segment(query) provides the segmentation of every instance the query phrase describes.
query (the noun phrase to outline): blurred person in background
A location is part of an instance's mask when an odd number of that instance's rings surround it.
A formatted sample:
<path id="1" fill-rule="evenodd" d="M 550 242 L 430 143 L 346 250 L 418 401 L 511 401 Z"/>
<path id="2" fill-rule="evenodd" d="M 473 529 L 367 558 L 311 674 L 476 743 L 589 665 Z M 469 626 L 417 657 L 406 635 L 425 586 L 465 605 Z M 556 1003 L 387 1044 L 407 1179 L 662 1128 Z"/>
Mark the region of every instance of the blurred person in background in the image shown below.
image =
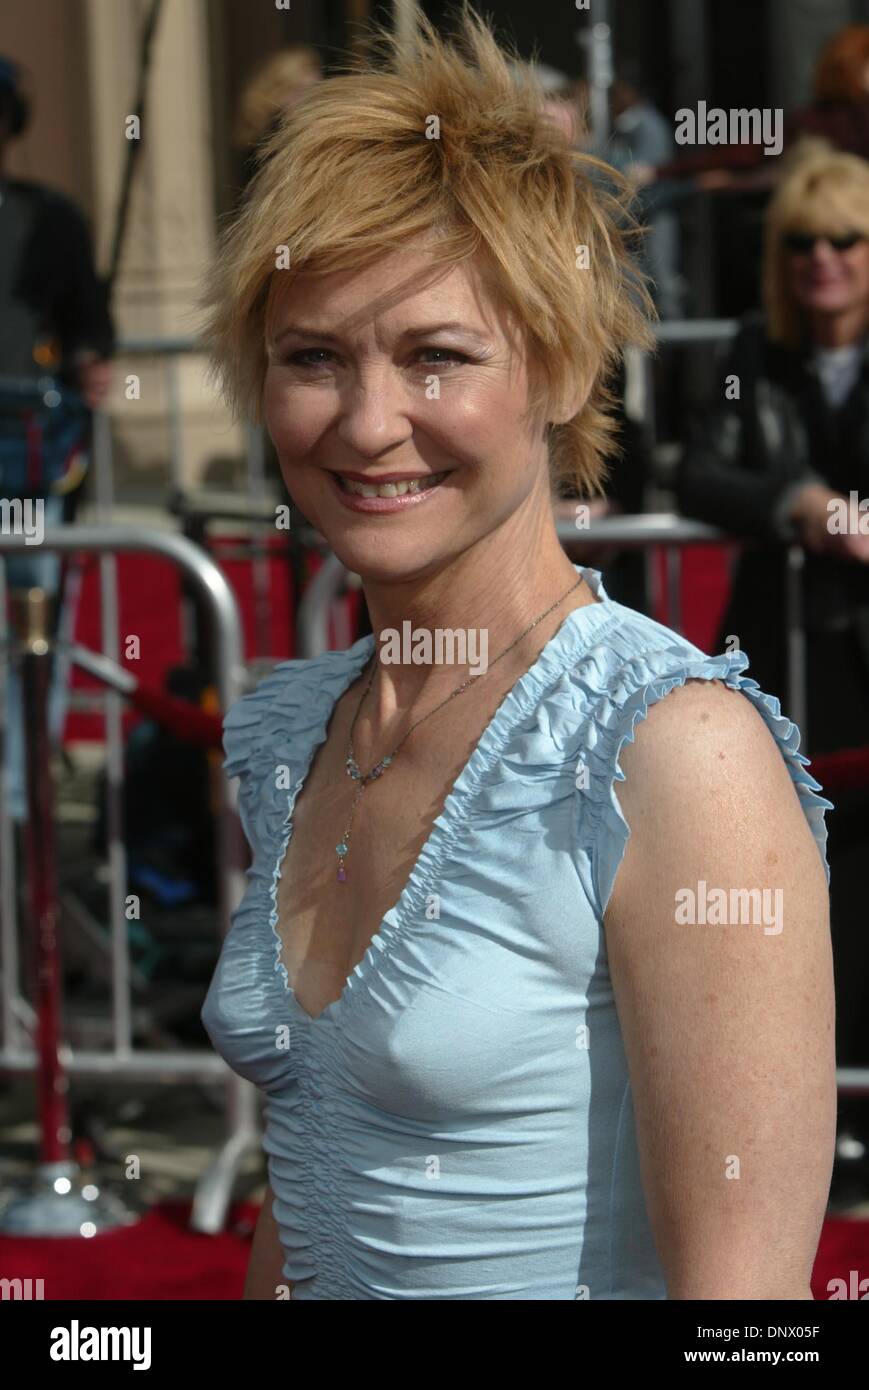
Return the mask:
<path id="1" fill-rule="evenodd" d="M 571 146 L 578 145 L 583 125 L 583 118 L 579 103 L 580 83 L 564 72 L 546 64 L 534 61 L 530 64 L 511 63 L 510 69 L 514 77 L 518 77 L 522 68 L 531 67 L 535 78 L 544 93 L 543 111 L 546 117 L 565 137 Z"/>
<path id="2" fill-rule="evenodd" d="M 23 134 L 29 117 L 29 102 L 24 93 L 20 68 L 9 59 L 0 55 L 0 374 L 37 378 L 51 373 L 79 390 L 90 408 L 95 409 L 104 401 L 110 385 L 114 336 L 104 288 L 96 275 L 88 225 L 74 203 L 60 191 L 31 180 L 10 177 L 6 171 L 9 143 Z"/>
<path id="3" fill-rule="evenodd" d="M 677 488 L 683 513 L 762 544 L 742 552 L 717 643 L 735 633 L 762 687 L 786 697 L 785 593 L 783 551 L 763 542 L 797 540 L 807 551 L 803 577 L 809 745 L 813 755 L 869 744 L 869 513 L 857 511 L 853 501 L 869 497 L 869 163 L 813 140 L 795 150 L 767 213 L 763 275 L 764 314 L 746 317 L 723 370 L 720 400 L 692 430 Z M 869 843 L 869 792 L 859 788 L 839 795 L 830 822 L 831 901 L 838 995 L 837 1046 L 840 1066 L 869 1064 L 869 956 L 864 869 Z M 864 1159 L 865 1109 L 844 1104 L 840 1112 L 840 1149 Z M 832 520 L 837 505 L 848 518 L 848 529 L 838 530 Z"/>
<path id="4" fill-rule="evenodd" d="M 323 72 L 321 59 L 316 49 L 304 44 L 291 44 L 270 55 L 256 70 L 245 86 L 240 99 L 235 128 L 235 144 L 243 160 L 242 189 L 246 188 L 255 170 L 258 148 L 267 142 L 285 112 L 291 110 L 310 88 L 322 80 Z"/>
<path id="5" fill-rule="evenodd" d="M 612 133 L 603 148 L 592 150 L 625 175 L 638 166 L 656 165 L 672 158 L 676 151 L 672 125 L 649 99 L 645 92 L 639 64 L 627 59 L 619 68 L 609 92 Z M 680 272 L 681 255 L 679 222 L 673 204 L 683 196 L 678 187 L 659 179 L 655 184 L 639 189 L 639 218 L 648 228 L 641 259 L 642 268 L 651 280 L 656 307 L 662 318 L 678 318 L 684 311 L 686 286 Z"/>
<path id="6" fill-rule="evenodd" d="M 10 58 L 0 57 L 0 415 L 2 419 L 2 451 L 0 455 L 0 496 L 23 495 L 19 481 L 25 456 L 32 485 L 27 494 L 43 499 L 45 526 L 72 520 L 85 470 L 90 411 L 99 407 L 109 391 L 114 335 L 105 289 L 96 274 L 88 224 L 73 202 L 61 192 L 35 181 L 9 177 L 5 169 L 10 142 L 23 134 L 30 114 L 20 69 Z M 11 669 L 6 708 L 8 809 L 14 821 L 23 821 L 27 815 L 20 683 Z M 9 588 L 41 587 L 52 597 L 60 592 L 61 556 L 32 547 L 7 559 L 6 572 Z M 47 377 L 81 395 L 79 400 L 72 396 L 45 419 L 22 411 L 13 383 L 20 387 Z M 65 708 L 65 686 L 56 666 L 50 697 L 50 728 L 56 743 L 60 739 Z"/>
<path id="7" fill-rule="evenodd" d="M 821 51 L 815 73 L 813 102 L 807 109 L 793 114 L 786 125 L 786 143 L 792 143 L 804 137 L 813 136 L 826 139 L 838 149 L 869 159 L 869 25 L 855 24 L 846 27 L 833 36 Z"/>
<path id="8" fill-rule="evenodd" d="M 852 24 L 837 32 L 821 50 L 814 75 L 813 100 L 809 106 L 785 117 L 782 143 L 786 152 L 806 137 L 822 138 L 843 152 L 869 159 L 869 25 Z M 659 180 L 690 180 L 701 191 L 773 188 L 781 173 L 781 157 L 767 156 L 762 143 L 718 144 L 675 157 L 638 159 L 628 173 L 638 186 L 654 185 Z"/>

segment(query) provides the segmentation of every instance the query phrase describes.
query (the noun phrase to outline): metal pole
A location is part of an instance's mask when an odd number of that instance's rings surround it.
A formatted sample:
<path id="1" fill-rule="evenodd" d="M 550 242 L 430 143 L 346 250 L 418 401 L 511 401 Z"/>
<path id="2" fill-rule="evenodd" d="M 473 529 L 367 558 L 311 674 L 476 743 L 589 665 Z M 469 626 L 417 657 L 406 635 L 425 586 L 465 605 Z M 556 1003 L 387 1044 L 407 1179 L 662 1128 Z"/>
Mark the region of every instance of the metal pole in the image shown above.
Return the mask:
<path id="1" fill-rule="evenodd" d="M 2 1022 L 4 1046 L 13 1050 L 20 1048 L 22 1031 L 15 999 L 19 991 L 18 928 L 17 919 L 17 877 L 13 828 L 8 812 L 8 758 L 7 691 L 12 659 L 8 648 L 6 567 L 4 557 L 0 555 L 0 664 L 0 945 L 2 949 Z"/>
<path id="2" fill-rule="evenodd" d="M 704 342 L 725 343 L 735 338 L 739 328 L 739 321 L 734 319 L 723 319 L 706 318 L 694 320 L 672 319 L 658 322 L 653 327 L 658 342 L 685 345 Z"/>
<path id="3" fill-rule="evenodd" d="M 169 478 L 170 488 L 173 493 L 183 490 L 183 431 L 181 421 L 181 395 L 179 375 L 179 356 L 173 352 L 169 356 L 167 372 L 168 413 L 169 417 Z"/>
<path id="4" fill-rule="evenodd" d="M 681 633 L 682 616 L 681 599 L 682 558 L 683 551 L 681 546 L 669 546 L 665 549 L 667 573 L 667 623 L 675 631 Z"/>
<path id="5" fill-rule="evenodd" d="M 576 34 L 577 43 L 587 51 L 587 60 L 589 103 L 589 122 L 593 150 L 600 155 L 604 150 L 611 133 L 611 125 L 609 96 L 614 77 L 613 66 L 613 37 L 610 23 L 611 11 L 609 0 L 594 0 L 594 19 L 590 27 L 578 30 Z"/>
<path id="6" fill-rule="evenodd" d="M 801 734 L 801 751 L 806 754 L 809 747 L 809 733 L 807 719 L 806 644 L 803 620 L 803 576 L 805 561 L 805 552 L 799 545 L 792 545 L 787 548 L 785 559 L 786 569 L 786 615 L 788 718 L 799 727 Z"/>
<path id="7" fill-rule="evenodd" d="M 112 991 L 114 1043 L 117 1050 L 128 1051 L 132 1043 L 132 1024 L 126 915 L 127 868 L 123 829 L 123 700 L 118 693 L 107 687 L 103 691 L 106 735 L 106 775 L 110 932 L 112 945 L 113 985 Z M 120 663 L 119 615 L 116 555 L 106 552 L 100 558 L 101 618 L 101 643 L 103 654 L 116 663 Z M 97 508 L 100 521 L 107 524 L 112 516 L 113 490 L 111 421 L 106 413 L 99 411 L 94 414 L 93 439 Z"/>
<path id="8" fill-rule="evenodd" d="M 36 1021 L 36 1077 L 40 1132 L 38 1164 L 32 1174 L 5 1187 L 0 1232 L 18 1235 L 78 1235 L 85 1239 L 100 1230 L 134 1222 L 136 1213 L 116 1194 L 85 1182 L 72 1156 L 67 1071 L 61 1059 L 62 978 L 58 934 L 59 912 L 48 711 L 52 658 L 50 601 L 43 590 L 35 587 L 14 593 L 14 624 L 21 641 L 22 702 L 25 713 L 25 741 L 28 818 L 24 828 Z"/>
<path id="9" fill-rule="evenodd" d="M 656 402 L 654 364 L 650 353 L 646 352 L 642 354 L 643 370 L 645 419 L 643 426 L 643 439 L 649 463 L 649 468 L 644 479 L 643 498 L 643 507 L 649 507 L 651 491 L 658 492 L 658 479 L 654 472 L 655 448 L 658 435 L 658 415 Z M 659 588 L 659 574 L 656 547 L 648 546 L 643 550 L 644 591 L 647 610 L 653 614 L 656 610 Z"/>
<path id="10" fill-rule="evenodd" d="M 329 619 L 332 605 L 344 588 L 347 571 L 336 555 L 328 554 L 307 589 L 299 607 L 298 616 L 297 645 L 300 658 L 310 658 L 321 654 L 329 649 Z"/>
<path id="11" fill-rule="evenodd" d="M 28 876 L 31 958 L 37 1015 L 38 1103 L 40 1122 L 40 1160 L 44 1165 L 70 1162 L 70 1128 L 67 1098 L 68 1084 L 60 1058 L 61 1018 L 61 978 L 57 932 L 58 922 L 57 877 L 53 811 L 53 794 L 48 725 L 48 703 L 52 658 L 50 642 L 52 604 L 43 589 L 33 588 L 14 593 L 15 626 L 23 645 L 21 662 L 22 704 L 24 710 L 28 815 L 23 832 Z"/>

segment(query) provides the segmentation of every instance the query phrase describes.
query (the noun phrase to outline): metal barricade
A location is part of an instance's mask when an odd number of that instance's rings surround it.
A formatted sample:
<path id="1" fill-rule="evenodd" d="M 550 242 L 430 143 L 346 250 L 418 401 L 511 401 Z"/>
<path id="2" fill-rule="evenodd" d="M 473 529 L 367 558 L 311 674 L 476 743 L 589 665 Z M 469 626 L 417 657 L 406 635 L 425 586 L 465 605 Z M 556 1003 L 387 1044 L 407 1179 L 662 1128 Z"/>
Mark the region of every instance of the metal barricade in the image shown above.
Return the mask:
<path id="1" fill-rule="evenodd" d="M 681 345 L 703 342 L 718 342 L 730 340 L 737 334 L 740 325 L 738 319 L 665 319 L 656 324 L 654 330 L 659 342 Z"/>
<path id="2" fill-rule="evenodd" d="M 184 493 L 182 484 L 184 449 L 181 363 L 184 357 L 206 353 L 207 349 L 199 339 L 189 336 L 159 338 L 135 337 L 122 339 L 116 346 L 116 357 L 154 357 L 165 363 L 168 431 L 168 501 L 171 510 Z M 270 491 L 265 469 L 266 434 L 262 426 L 246 426 L 244 451 L 247 477 L 245 493 L 249 514 L 247 519 L 253 527 L 269 518 Z M 109 521 L 108 509 L 115 495 L 112 439 L 109 417 L 104 411 L 94 415 L 95 432 L 93 446 L 97 501 L 100 521 Z M 256 657 L 265 657 L 268 651 L 269 561 L 264 549 L 253 540 L 250 544 L 253 584 L 254 650 Z M 214 514 L 220 514 L 221 506 L 218 501 Z"/>
<path id="3" fill-rule="evenodd" d="M 259 1150 L 256 1089 L 231 1071 L 217 1054 L 203 1049 L 151 1052 L 133 1049 L 129 950 L 125 914 L 127 871 L 122 831 L 121 800 L 123 757 L 120 694 L 110 689 L 104 693 L 107 717 L 108 820 L 113 1043 L 107 1050 L 65 1049 L 64 1064 L 71 1075 L 109 1076 L 154 1081 L 196 1080 L 225 1082 L 227 1135 L 223 1146 L 197 1185 L 191 1222 L 197 1230 L 213 1232 L 221 1228 L 231 1194 L 232 1180 L 244 1155 Z M 124 527 L 78 526 L 46 529 L 39 548 L 49 551 L 99 553 L 102 563 L 122 552 L 150 552 L 173 562 L 196 587 L 212 626 L 215 673 L 221 707 L 225 710 L 243 693 L 245 678 L 240 620 L 235 599 L 222 572 L 206 554 L 181 536 Z M 0 1016 L 3 1030 L 0 1069 L 21 1073 L 36 1070 L 37 1056 L 27 1037 L 33 1026 L 33 1012 L 21 992 L 13 834 L 0 778 L 0 949 L 2 953 Z M 220 777 L 217 825 L 218 912 L 221 937 L 227 930 L 244 888 L 244 843 L 237 817 L 235 783 Z M 101 564 L 103 656 L 115 658 L 119 641 L 117 599 L 113 567 Z M 24 535 L 0 535 L 0 613 L 6 638 L 5 556 L 25 549 Z M 0 648 L 0 695 L 8 678 L 5 645 Z"/>

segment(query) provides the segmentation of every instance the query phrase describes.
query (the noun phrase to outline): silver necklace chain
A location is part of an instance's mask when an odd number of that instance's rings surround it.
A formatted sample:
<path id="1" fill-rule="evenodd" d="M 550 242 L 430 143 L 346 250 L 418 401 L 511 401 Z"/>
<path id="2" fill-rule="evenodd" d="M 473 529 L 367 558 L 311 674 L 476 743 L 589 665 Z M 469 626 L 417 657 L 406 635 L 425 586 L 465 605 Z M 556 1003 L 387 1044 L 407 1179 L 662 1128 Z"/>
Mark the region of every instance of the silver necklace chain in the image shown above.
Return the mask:
<path id="1" fill-rule="evenodd" d="M 341 839 L 335 848 L 338 856 L 337 880 L 344 883 L 347 879 L 345 863 L 349 848 L 351 826 L 356 807 L 366 787 L 381 776 L 392 764 L 397 754 L 416 727 L 430 717 L 463 692 L 474 681 L 479 680 L 480 676 L 470 676 L 464 681 L 433 709 L 412 724 L 393 750 L 372 767 L 368 773 L 362 774 L 355 757 L 353 747 L 353 734 L 363 704 L 372 686 L 378 663 L 376 649 L 372 659 L 372 668 L 368 683 L 361 697 L 351 724 L 345 768 L 349 776 L 358 782 L 358 788 L 349 812 L 347 823 Z M 507 646 L 488 666 L 484 676 L 505 656 L 540 622 L 559 606 L 583 581 L 583 575 L 554 603 L 542 613 Z"/>

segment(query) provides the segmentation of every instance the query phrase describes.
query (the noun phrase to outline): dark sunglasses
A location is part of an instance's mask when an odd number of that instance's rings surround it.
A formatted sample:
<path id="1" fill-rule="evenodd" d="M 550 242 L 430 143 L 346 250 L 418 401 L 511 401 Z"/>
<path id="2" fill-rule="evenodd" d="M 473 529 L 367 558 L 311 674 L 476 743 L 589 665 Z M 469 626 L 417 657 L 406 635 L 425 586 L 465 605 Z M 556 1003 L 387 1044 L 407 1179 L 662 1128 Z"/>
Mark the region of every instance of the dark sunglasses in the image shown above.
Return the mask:
<path id="1" fill-rule="evenodd" d="M 839 236 L 826 236 L 792 232 L 784 235 L 783 242 L 788 251 L 794 254 L 810 254 L 818 241 L 827 241 L 836 252 L 845 252 L 866 239 L 864 235 L 858 232 L 845 233 Z"/>

